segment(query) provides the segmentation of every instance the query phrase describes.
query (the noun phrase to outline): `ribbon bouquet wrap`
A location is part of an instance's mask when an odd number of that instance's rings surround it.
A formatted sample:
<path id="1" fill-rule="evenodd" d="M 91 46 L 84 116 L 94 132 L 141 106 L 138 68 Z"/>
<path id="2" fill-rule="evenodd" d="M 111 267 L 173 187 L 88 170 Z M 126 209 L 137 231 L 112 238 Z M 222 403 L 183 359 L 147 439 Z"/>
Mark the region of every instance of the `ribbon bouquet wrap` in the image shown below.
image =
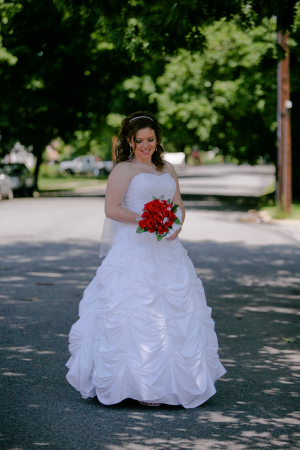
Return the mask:
<path id="1" fill-rule="evenodd" d="M 143 212 L 138 222 L 138 227 L 136 231 L 138 233 L 150 232 L 152 236 L 156 236 L 158 242 L 159 241 L 166 237 L 170 237 L 177 230 L 181 228 L 181 223 L 182 215 L 180 209 L 178 209 L 178 205 L 172 203 L 170 199 L 164 201 L 163 196 L 160 198 L 153 197 L 153 200 L 144 205 Z"/>

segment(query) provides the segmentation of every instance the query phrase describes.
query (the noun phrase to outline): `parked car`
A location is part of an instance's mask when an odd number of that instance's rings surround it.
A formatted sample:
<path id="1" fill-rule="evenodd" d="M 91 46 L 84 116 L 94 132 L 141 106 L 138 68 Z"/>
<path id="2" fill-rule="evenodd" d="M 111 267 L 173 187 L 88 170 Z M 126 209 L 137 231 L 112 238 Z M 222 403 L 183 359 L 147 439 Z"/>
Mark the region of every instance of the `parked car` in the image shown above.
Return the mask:
<path id="1" fill-rule="evenodd" d="M 11 186 L 14 193 L 20 196 L 33 196 L 35 182 L 34 177 L 27 168 L 25 164 L 21 163 L 1 163 L 0 167 L 9 177 L 11 182 Z"/>
<path id="2" fill-rule="evenodd" d="M 100 174 L 106 174 L 110 173 L 113 167 L 113 161 L 97 161 L 94 156 L 90 155 L 85 155 L 75 158 L 74 160 L 61 162 L 59 166 L 58 171 L 62 173 L 73 174 L 80 174 L 93 173 L 94 176 L 98 176 Z"/>
<path id="3" fill-rule="evenodd" d="M 11 181 L 8 175 L 0 168 L 0 200 L 5 197 L 9 199 L 12 199 L 13 197 L 13 192 L 11 186 Z"/>

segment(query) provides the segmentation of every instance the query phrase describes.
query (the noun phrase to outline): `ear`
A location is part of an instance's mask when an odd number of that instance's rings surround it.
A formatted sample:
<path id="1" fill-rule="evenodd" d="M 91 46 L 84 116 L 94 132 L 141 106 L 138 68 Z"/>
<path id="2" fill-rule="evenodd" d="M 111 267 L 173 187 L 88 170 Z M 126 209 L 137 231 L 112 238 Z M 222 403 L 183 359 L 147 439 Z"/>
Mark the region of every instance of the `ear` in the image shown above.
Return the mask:
<path id="1" fill-rule="evenodd" d="M 128 143 L 132 146 L 133 150 L 135 148 L 135 144 L 133 140 L 134 139 L 131 139 L 127 138 Z"/>

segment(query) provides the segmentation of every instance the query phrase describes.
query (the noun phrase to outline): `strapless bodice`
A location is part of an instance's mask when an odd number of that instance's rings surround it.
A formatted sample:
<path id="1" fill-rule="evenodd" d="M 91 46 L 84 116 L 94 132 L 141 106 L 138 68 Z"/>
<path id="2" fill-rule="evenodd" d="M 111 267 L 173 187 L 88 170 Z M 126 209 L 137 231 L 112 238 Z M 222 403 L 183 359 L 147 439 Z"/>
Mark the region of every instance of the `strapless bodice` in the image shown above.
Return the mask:
<path id="1" fill-rule="evenodd" d="M 148 173 L 140 173 L 132 178 L 125 195 L 122 205 L 128 209 L 136 212 L 141 213 L 145 204 L 153 199 L 153 196 L 157 198 L 161 197 L 163 195 L 165 200 L 172 199 L 176 190 L 176 184 L 174 179 L 168 172 L 160 176 Z"/>

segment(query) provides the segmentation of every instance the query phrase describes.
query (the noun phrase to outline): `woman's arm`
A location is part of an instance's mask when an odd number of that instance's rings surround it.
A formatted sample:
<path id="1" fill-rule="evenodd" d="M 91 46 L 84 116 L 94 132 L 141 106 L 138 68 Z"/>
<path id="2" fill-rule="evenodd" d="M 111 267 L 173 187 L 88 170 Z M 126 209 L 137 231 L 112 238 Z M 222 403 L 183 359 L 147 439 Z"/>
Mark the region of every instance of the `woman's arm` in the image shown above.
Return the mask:
<path id="1" fill-rule="evenodd" d="M 185 218 L 185 210 L 181 196 L 180 191 L 178 179 L 176 172 L 174 168 L 170 163 L 166 162 L 166 166 L 169 172 L 174 179 L 176 183 L 176 191 L 174 195 L 172 200 L 173 204 L 175 204 L 179 205 L 180 210 L 182 214 L 181 225 L 183 225 Z M 168 238 L 165 239 L 169 240 L 173 240 L 176 239 L 181 230 L 182 229 L 178 229 L 173 235 Z"/>
<path id="2" fill-rule="evenodd" d="M 107 217 L 119 222 L 128 223 L 136 223 L 136 219 L 140 215 L 122 206 L 122 203 L 126 192 L 132 177 L 132 172 L 130 169 L 129 163 L 124 162 L 117 165 L 113 170 L 109 176 L 107 186 L 105 200 L 105 213 Z"/>
<path id="3" fill-rule="evenodd" d="M 185 219 L 185 210 L 181 196 L 180 191 L 178 179 L 176 172 L 174 168 L 170 163 L 166 162 L 165 165 L 166 163 L 169 172 L 174 179 L 176 183 L 176 191 L 173 197 L 172 202 L 175 204 L 179 205 L 182 215 L 182 225 Z"/>

